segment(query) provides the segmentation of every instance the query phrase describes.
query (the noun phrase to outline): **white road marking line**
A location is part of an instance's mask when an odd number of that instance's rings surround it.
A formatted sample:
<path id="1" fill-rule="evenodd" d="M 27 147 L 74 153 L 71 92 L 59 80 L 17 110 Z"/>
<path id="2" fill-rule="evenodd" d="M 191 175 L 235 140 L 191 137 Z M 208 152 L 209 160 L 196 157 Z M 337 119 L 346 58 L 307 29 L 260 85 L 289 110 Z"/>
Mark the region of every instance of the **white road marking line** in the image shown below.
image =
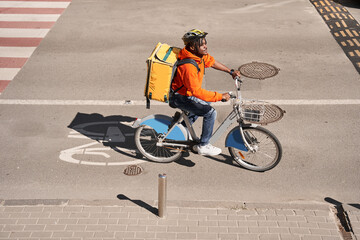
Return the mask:
<path id="1" fill-rule="evenodd" d="M 21 22 L 25 21 L 34 22 L 40 21 L 51 22 L 55 22 L 60 16 L 60 14 L 0 14 L 0 21 L 10 21 Z"/>
<path id="2" fill-rule="evenodd" d="M 51 29 L 24 29 L 6 28 L 0 28 L 0 37 L 20 38 L 44 38 L 49 31 Z"/>
<path id="3" fill-rule="evenodd" d="M 0 105 L 52 105 L 69 106 L 74 105 L 107 106 L 146 106 L 146 100 L 83 100 L 44 100 L 36 99 L 32 100 L 20 99 L 0 99 Z M 323 99 L 313 100 L 299 99 L 297 100 L 265 100 L 265 101 L 273 104 L 282 105 L 360 105 L 360 99 Z M 160 102 L 154 101 L 150 105 L 161 105 L 165 106 L 168 104 Z M 230 105 L 230 103 L 222 103 L 213 103 L 213 105 Z"/>
<path id="4" fill-rule="evenodd" d="M 22 68 L 0 68 L 0 75 L 1 80 L 13 80 L 13 79 L 20 70 Z"/>
<path id="5" fill-rule="evenodd" d="M 21 1 L 0 1 L 0 7 L 7 8 L 66 8 L 69 6 L 70 2 L 52 2 L 49 0 L 48 2 L 44 1 L 45 2 L 41 2 Z"/>
<path id="6" fill-rule="evenodd" d="M 25 58 L 29 58 L 32 54 L 35 51 L 36 47 L 0 47 L 0 57 L 14 57 Z"/>

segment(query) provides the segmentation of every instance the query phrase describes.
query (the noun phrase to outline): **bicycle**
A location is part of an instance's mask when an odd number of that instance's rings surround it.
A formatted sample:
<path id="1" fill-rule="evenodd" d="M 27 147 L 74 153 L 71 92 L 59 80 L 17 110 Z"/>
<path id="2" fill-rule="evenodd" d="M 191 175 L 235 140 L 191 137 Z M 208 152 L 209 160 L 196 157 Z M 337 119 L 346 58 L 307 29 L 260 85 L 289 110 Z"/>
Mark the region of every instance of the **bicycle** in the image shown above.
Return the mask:
<path id="1" fill-rule="evenodd" d="M 277 106 L 260 101 L 242 99 L 241 94 L 241 85 L 244 79 L 238 77 L 234 79 L 236 90 L 236 95 L 230 92 L 233 109 L 227 117 L 214 132 L 209 143 L 215 143 L 219 138 L 235 121 L 238 122 L 238 126 L 234 127 L 227 135 L 224 146 L 228 147 L 231 157 L 241 166 L 247 169 L 261 172 L 269 170 L 273 168 L 280 162 L 282 155 L 282 147 L 276 136 L 268 130 L 260 126 L 261 125 L 276 121 L 282 118 L 284 111 Z M 138 129 L 135 132 L 135 143 L 140 153 L 146 158 L 151 161 L 164 163 L 178 160 L 184 152 L 189 150 L 196 151 L 195 146 L 199 143 L 199 139 L 189 121 L 187 112 L 181 110 L 181 112 L 177 111 L 173 117 L 160 114 L 151 115 L 142 119 L 138 119 L 134 122 L 133 127 Z M 185 121 L 185 128 L 180 122 Z"/>

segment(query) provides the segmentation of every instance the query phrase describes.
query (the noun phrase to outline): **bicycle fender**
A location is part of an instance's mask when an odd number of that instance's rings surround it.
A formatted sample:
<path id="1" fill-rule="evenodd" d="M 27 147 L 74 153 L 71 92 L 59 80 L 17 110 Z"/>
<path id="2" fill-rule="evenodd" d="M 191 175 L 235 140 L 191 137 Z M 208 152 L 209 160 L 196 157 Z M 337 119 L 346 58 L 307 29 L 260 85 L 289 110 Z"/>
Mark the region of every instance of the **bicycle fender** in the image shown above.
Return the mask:
<path id="1" fill-rule="evenodd" d="M 238 149 L 242 151 L 246 151 L 247 153 L 248 149 L 246 147 L 241 135 L 240 131 L 238 128 L 234 128 L 227 136 L 227 137 L 225 141 L 225 146 L 228 147 L 233 147 Z"/>
<path id="2" fill-rule="evenodd" d="M 168 116 L 159 114 L 154 114 L 156 115 L 150 115 L 144 118 L 139 121 L 137 119 L 136 126 L 133 127 L 136 127 L 146 125 L 151 127 L 158 133 L 166 134 L 168 132 L 168 128 L 172 121 L 172 118 Z M 167 139 L 175 140 L 180 141 L 184 141 L 188 140 L 188 135 L 187 131 L 183 125 L 178 124 L 175 127 L 167 137 Z"/>

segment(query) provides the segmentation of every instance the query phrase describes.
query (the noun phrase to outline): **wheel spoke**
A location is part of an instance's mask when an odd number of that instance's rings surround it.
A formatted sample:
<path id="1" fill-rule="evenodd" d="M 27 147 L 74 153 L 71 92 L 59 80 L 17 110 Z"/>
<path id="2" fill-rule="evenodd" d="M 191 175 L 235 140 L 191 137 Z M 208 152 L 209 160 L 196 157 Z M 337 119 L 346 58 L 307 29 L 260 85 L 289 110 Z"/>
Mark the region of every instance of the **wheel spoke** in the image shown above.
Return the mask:
<path id="1" fill-rule="evenodd" d="M 157 146 L 158 142 L 159 134 L 155 130 L 148 126 L 142 126 L 138 128 L 135 134 L 135 142 L 138 149 L 144 156 L 150 160 L 160 162 L 168 162 L 173 161 L 181 156 L 182 152 L 182 147 L 173 147 L 169 148 L 168 146 Z"/>
<path id="2" fill-rule="evenodd" d="M 243 128 L 246 139 L 253 148 L 254 148 L 254 152 L 249 152 L 251 151 L 244 152 L 238 149 L 231 147 L 229 149 L 232 156 L 234 157 L 235 161 L 245 168 L 256 171 L 265 171 L 270 169 L 277 165 L 280 160 L 281 156 L 281 146 L 275 136 L 267 130 L 263 128 L 259 127 L 255 128 L 250 127 L 248 128 Z"/>

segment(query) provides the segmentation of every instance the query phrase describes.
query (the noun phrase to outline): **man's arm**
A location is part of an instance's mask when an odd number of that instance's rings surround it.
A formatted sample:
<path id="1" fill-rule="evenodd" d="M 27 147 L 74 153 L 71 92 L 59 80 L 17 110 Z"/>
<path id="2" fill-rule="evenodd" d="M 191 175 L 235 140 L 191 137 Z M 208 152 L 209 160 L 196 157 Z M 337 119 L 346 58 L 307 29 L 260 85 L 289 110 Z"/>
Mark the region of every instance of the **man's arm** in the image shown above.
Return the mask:
<path id="1" fill-rule="evenodd" d="M 223 71 L 228 73 L 231 74 L 234 79 L 237 75 L 239 77 L 241 76 L 239 71 L 230 71 L 232 70 L 223 64 L 215 60 L 215 62 L 212 67 L 213 68 L 217 70 Z M 223 101 L 227 101 L 231 98 L 230 97 L 229 93 L 226 93 L 222 94 L 222 99 Z"/>
<path id="2" fill-rule="evenodd" d="M 239 76 L 240 78 L 240 72 L 238 71 L 237 70 L 232 72 L 232 74 L 231 73 L 231 69 L 226 66 L 223 64 L 215 60 L 215 62 L 212 67 L 213 68 L 217 70 L 223 71 L 228 73 L 232 75 L 233 78 L 236 78 L 234 77 Z"/>

